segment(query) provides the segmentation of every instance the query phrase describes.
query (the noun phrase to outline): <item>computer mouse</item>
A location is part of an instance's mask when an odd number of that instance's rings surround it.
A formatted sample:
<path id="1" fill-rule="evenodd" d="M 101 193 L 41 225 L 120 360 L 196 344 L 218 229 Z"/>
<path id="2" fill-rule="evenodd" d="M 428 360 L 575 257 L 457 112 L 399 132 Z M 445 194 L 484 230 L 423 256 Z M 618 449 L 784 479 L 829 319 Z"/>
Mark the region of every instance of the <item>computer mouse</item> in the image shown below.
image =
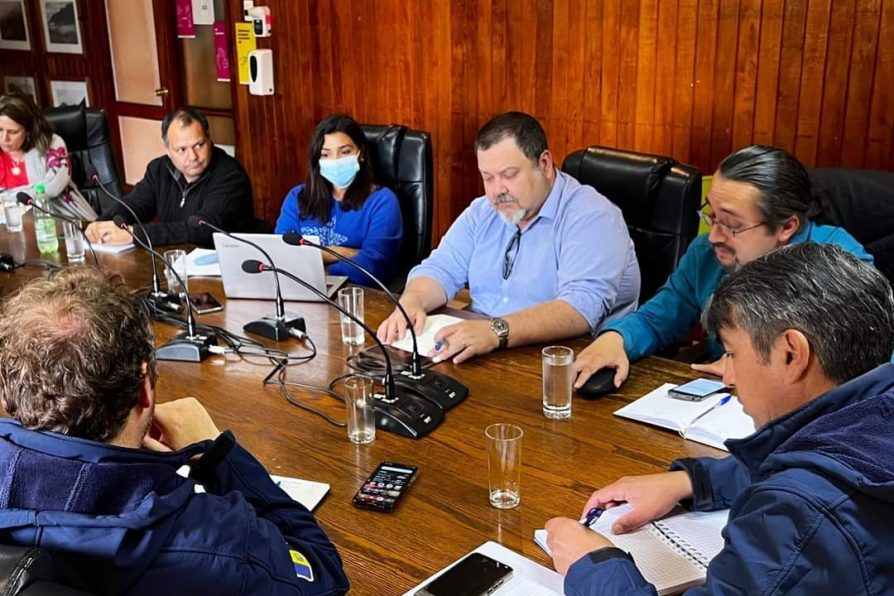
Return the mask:
<path id="1" fill-rule="evenodd" d="M 597 370 L 593 375 L 591 375 L 587 380 L 577 391 L 579 396 L 584 399 L 596 399 L 612 392 L 616 390 L 613 380 L 617 371 L 613 368 L 608 367 Z"/>
<path id="2" fill-rule="evenodd" d="M 5 253 L 0 253 L 0 270 L 5 271 L 11 271 L 16 268 L 16 264 L 12 255 Z"/>

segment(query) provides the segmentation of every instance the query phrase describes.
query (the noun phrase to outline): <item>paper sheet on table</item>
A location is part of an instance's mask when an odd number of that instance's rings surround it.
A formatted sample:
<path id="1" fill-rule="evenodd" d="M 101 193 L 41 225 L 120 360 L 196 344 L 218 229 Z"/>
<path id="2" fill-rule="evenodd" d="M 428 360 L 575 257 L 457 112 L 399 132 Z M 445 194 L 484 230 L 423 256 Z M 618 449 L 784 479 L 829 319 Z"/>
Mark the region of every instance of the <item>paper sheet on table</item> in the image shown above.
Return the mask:
<path id="1" fill-rule="evenodd" d="M 93 243 L 92 246 L 94 251 L 98 253 L 111 254 L 119 254 L 135 249 L 135 243 L 131 242 L 126 244 L 107 244 Z"/>
<path id="2" fill-rule="evenodd" d="M 510 566 L 513 570 L 512 577 L 491 594 L 495 596 L 551 596 L 563 594 L 564 578 L 556 572 L 541 565 L 495 542 L 488 541 L 472 551 L 480 553 Z M 471 553 L 467 553 L 440 571 L 405 593 L 404 596 L 412 596 L 421 588 L 429 583 L 452 567 L 460 560 Z"/>
<path id="3" fill-rule="evenodd" d="M 186 255 L 187 266 L 187 276 L 221 276 L 220 263 L 216 251 L 212 249 L 207 249 L 197 248 Z"/>
<path id="4" fill-rule="evenodd" d="M 427 317 L 423 332 L 417 335 L 417 344 L 419 352 L 422 356 L 427 356 L 434 348 L 435 341 L 434 338 L 436 333 L 446 326 L 462 321 L 463 319 L 454 316 L 442 314 L 436 314 Z M 406 333 L 403 338 L 392 343 L 392 347 L 400 349 L 408 352 L 412 352 L 412 338 L 410 333 Z"/>

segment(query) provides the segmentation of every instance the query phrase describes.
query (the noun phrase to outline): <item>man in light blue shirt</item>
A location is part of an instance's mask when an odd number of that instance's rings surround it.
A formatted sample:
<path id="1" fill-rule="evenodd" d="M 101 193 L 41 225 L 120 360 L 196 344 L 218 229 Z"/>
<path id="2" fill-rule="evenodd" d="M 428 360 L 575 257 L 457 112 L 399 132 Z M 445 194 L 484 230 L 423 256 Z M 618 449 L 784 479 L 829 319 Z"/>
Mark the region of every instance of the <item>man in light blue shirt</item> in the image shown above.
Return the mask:
<path id="1" fill-rule="evenodd" d="M 476 198 L 454 223 L 430 257 L 411 271 L 405 291 L 400 300 L 418 333 L 423 330 L 427 313 L 440 307 L 468 284 L 473 310 L 491 319 L 466 321 L 443 328 L 435 337 L 439 350 L 433 355 L 439 359 L 452 358 L 455 363 L 501 348 L 558 340 L 597 331 L 605 322 L 635 310 L 640 287 L 640 274 L 633 246 L 620 210 L 594 189 L 557 170 L 547 146 L 546 135 L 535 118 L 517 111 L 496 116 L 479 131 L 475 145 L 486 196 Z M 407 327 L 404 318 L 397 310 L 379 326 L 378 336 L 388 344 L 404 336 Z"/>

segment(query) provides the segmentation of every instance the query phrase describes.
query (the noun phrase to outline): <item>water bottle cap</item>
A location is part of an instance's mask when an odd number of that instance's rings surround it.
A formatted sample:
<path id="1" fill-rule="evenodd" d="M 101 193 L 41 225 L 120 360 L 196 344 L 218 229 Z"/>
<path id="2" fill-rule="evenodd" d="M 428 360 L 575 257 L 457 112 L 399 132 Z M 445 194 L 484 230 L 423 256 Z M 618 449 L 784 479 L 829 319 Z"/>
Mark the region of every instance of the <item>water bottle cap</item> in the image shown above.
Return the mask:
<path id="1" fill-rule="evenodd" d="M 42 193 L 45 192 L 45 185 L 42 183 L 37 183 L 35 187 L 35 191 L 38 193 Z"/>

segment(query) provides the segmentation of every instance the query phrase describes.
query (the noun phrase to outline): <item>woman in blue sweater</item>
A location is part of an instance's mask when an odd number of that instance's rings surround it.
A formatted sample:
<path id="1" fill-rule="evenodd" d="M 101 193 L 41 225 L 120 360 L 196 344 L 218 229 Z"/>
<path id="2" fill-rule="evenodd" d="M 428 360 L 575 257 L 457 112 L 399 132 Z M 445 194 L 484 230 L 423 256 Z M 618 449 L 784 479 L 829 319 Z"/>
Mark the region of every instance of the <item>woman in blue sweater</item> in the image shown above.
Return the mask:
<path id="1" fill-rule="evenodd" d="M 391 190 L 376 184 L 363 131 L 354 119 L 344 114 L 334 114 L 325 118 L 316 128 L 310 141 L 306 182 L 293 188 L 285 198 L 275 231 L 278 235 L 295 231 L 304 236 L 317 236 L 322 244 L 349 258 L 387 283 L 395 274 L 403 230 L 398 200 Z M 371 285 L 371 281 L 364 274 L 324 252 L 323 256 L 329 275 L 347 275 L 351 283 Z"/>

